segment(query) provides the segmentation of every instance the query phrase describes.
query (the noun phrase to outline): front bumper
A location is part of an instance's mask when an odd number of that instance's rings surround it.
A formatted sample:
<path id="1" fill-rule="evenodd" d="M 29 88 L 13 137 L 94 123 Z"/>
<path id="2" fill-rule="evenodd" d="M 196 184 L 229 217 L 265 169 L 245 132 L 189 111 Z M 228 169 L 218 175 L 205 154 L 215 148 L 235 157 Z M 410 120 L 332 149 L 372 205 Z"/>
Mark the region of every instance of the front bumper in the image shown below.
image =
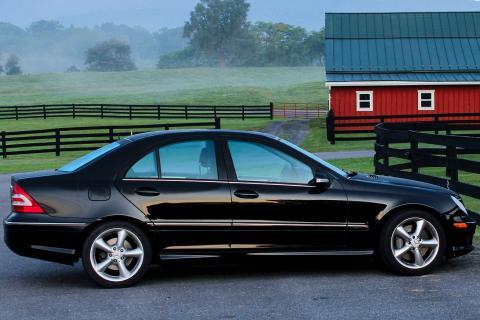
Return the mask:
<path id="1" fill-rule="evenodd" d="M 447 229 L 447 235 L 449 247 L 448 246 L 447 257 L 452 258 L 464 255 L 474 250 L 473 239 L 476 229 L 477 224 L 475 220 L 469 217 L 463 217 L 460 219 L 455 219 L 448 224 Z M 459 229 L 454 227 L 453 222 L 462 222 L 466 223 L 467 227 L 463 229 Z"/>
<path id="2" fill-rule="evenodd" d="M 7 246 L 14 252 L 22 256 L 34 258 L 71 265 L 79 259 L 79 251 L 85 228 L 90 224 L 85 221 L 72 220 L 63 218 L 57 218 L 42 214 L 21 214 L 11 213 L 4 221 L 4 240 Z"/>

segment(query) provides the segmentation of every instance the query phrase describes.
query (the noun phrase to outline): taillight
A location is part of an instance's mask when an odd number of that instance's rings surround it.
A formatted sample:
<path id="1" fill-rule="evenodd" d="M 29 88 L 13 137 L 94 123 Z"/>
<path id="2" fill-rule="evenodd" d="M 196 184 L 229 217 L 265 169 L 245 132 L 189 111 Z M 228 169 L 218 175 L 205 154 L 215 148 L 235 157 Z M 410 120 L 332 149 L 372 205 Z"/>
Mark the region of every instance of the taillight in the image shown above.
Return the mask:
<path id="1" fill-rule="evenodd" d="M 12 184 L 11 199 L 12 211 L 18 213 L 45 213 L 41 206 L 17 183 Z"/>

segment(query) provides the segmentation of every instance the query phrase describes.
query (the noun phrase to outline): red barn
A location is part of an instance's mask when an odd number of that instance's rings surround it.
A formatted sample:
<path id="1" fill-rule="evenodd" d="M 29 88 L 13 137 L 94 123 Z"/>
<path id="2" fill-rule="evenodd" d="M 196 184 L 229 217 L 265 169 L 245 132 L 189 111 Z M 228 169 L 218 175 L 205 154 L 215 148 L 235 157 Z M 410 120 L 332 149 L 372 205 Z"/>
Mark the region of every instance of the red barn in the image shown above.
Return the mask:
<path id="1" fill-rule="evenodd" d="M 326 84 L 330 89 L 329 105 L 336 117 L 355 116 L 386 116 L 387 121 L 397 121 L 406 119 L 388 119 L 388 115 L 423 115 L 417 118 L 409 118 L 408 121 L 433 120 L 422 116 L 430 114 L 475 113 L 480 112 L 480 12 L 440 12 L 436 13 L 326 13 Z M 441 120 L 449 120 L 448 116 Z"/>

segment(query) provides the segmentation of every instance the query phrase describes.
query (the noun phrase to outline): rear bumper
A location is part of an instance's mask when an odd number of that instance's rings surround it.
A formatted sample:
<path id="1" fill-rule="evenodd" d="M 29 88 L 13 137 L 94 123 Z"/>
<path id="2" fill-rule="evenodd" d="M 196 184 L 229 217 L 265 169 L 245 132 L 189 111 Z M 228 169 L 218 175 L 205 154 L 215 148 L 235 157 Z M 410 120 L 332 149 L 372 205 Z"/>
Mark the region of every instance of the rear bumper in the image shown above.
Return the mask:
<path id="1" fill-rule="evenodd" d="M 9 249 L 22 256 L 34 258 L 71 265 L 78 260 L 79 254 L 78 250 L 82 240 L 84 229 L 90 224 L 86 222 L 70 221 L 65 221 L 65 219 L 51 217 L 47 215 L 29 215 L 12 213 L 4 221 L 4 240 Z"/>

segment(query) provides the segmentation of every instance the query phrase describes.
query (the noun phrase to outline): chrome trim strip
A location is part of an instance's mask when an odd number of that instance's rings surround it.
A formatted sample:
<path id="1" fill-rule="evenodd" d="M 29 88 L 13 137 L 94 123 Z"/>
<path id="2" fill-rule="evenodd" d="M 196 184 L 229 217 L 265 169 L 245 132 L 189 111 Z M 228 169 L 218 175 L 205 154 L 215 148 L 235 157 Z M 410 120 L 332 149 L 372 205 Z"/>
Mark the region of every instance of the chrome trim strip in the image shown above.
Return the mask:
<path id="1" fill-rule="evenodd" d="M 349 225 L 346 223 L 340 223 L 318 222 L 304 222 L 284 221 L 264 220 L 266 221 L 246 220 L 237 220 L 233 222 L 233 227 L 253 227 L 257 226 L 270 227 L 284 226 L 291 227 L 330 227 L 345 228 Z"/>
<path id="2" fill-rule="evenodd" d="M 67 223 L 39 222 L 17 222 L 5 221 L 6 226 L 7 225 L 14 225 L 33 226 L 46 226 L 65 227 L 75 227 L 86 226 L 89 224 L 87 223 Z"/>
<path id="3" fill-rule="evenodd" d="M 232 220 L 228 220 L 181 220 L 159 221 L 155 221 L 153 222 L 155 226 L 166 227 L 209 227 L 207 226 L 216 227 L 232 227 Z"/>
<path id="4" fill-rule="evenodd" d="M 192 255 L 172 254 L 168 254 L 162 253 L 159 255 L 161 260 L 171 260 L 190 259 L 201 259 L 214 258 L 218 258 L 221 256 L 219 255 Z"/>
<path id="5" fill-rule="evenodd" d="M 347 224 L 347 228 L 350 229 L 357 229 L 368 230 L 369 228 L 369 227 L 368 223 L 356 223 L 348 222 Z"/>
<path id="6" fill-rule="evenodd" d="M 211 250 L 228 249 L 230 248 L 229 244 L 222 244 L 218 245 L 185 245 L 169 246 L 163 249 L 166 250 Z"/>
<path id="7" fill-rule="evenodd" d="M 216 227 L 316 227 L 358 229 L 367 230 L 369 229 L 369 225 L 365 223 L 319 222 L 310 222 L 288 221 L 262 220 L 234 220 L 232 223 L 232 220 L 171 220 L 169 221 L 153 222 L 153 226 L 168 227 L 203 227 L 207 226 Z"/>
<path id="8" fill-rule="evenodd" d="M 206 183 L 217 183 L 224 184 L 228 183 L 233 184 L 240 184 L 244 185 L 247 184 L 258 185 L 281 186 L 306 187 L 307 188 L 317 188 L 314 186 L 303 184 L 283 183 L 269 182 L 247 181 L 237 181 L 215 180 L 209 180 L 181 179 L 159 178 L 146 179 L 138 178 L 123 178 L 122 181 L 126 181 L 149 182 L 153 181 L 158 182 L 183 182 Z"/>
<path id="9" fill-rule="evenodd" d="M 271 252 L 255 252 L 247 253 L 247 255 L 256 256 L 348 256 L 369 255 L 373 255 L 374 251 L 372 250 L 357 250 L 359 251 L 351 250 L 338 250 L 336 251 L 308 251 L 304 252 L 300 251 L 296 252 L 283 251 Z"/>

